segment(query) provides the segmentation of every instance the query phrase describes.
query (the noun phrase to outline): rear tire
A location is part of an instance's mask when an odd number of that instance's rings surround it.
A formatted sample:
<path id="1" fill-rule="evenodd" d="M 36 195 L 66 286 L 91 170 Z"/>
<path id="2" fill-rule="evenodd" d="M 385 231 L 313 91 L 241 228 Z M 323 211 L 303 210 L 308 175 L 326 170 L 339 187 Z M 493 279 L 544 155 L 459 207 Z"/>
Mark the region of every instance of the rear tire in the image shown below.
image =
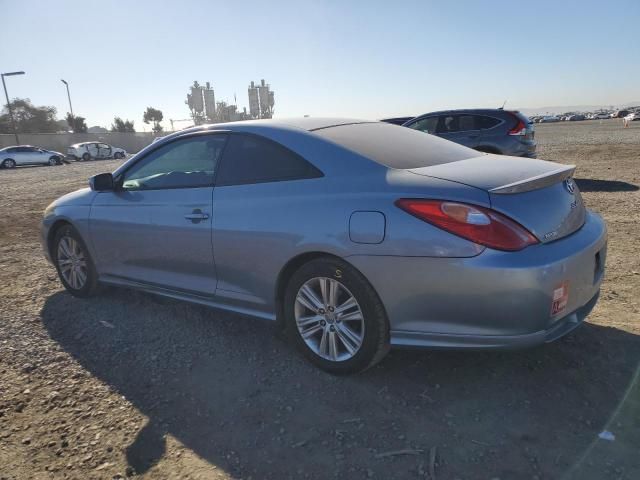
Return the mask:
<path id="1" fill-rule="evenodd" d="M 84 161 L 88 161 L 91 160 L 91 155 L 88 153 L 84 153 L 82 156 L 82 160 Z"/>
<path id="2" fill-rule="evenodd" d="M 5 159 L 2 163 L 2 167 L 8 169 L 15 168 L 16 164 L 16 162 L 12 159 Z"/>
<path id="3" fill-rule="evenodd" d="M 94 263 L 84 242 L 78 232 L 70 225 L 66 225 L 59 228 L 55 233 L 52 248 L 51 255 L 60 279 L 66 290 L 74 296 L 84 298 L 94 295 L 98 289 L 97 274 Z"/>
<path id="4" fill-rule="evenodd" d="M 284 296 L 284 322 L 287 335 L 313 364 L 332 374 L 351 374 L 364 371 L 379 362 L 389 351 L 389 326 L 384 306 L 372 286 L 360 272 L 340 259 L 327 257 L 313 260 L 299 268 L 290 278 Z M 316 295 L 307 296 L 310 289 Z M 350 303 L 351 307 L 345 308 Z"/>

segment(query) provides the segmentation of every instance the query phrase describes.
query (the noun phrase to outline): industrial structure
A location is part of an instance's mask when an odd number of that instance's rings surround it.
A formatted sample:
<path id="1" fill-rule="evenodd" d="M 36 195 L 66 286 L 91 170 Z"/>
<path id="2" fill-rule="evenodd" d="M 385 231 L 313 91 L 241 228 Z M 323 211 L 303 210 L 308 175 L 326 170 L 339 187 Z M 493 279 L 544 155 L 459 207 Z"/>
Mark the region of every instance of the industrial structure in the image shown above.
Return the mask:
<path id="1" fill-rule="evenodd" d="M 200 125 L 206 123 L 221 123 L 242 120 L 272 118 L 275 104 L 274 93 L 263 78 L 257 87 L 252 80 L 248 88 L 249 110 L 248 113 L 246 107 L 239 111 L 234 97 L 234 105 L 223 101 L 216 102 L 214 90 L 208 81 L 203 87 L 196 80 L 191 87 L 186 101 L 191 113 L 191 117 L 195 125 Z"/>
<path id="2" fill-rule="evenodd" d="M 263 78 L 259 86 L 256 86 L 252 80 L 248 88 L 249 106 L 249 112 L 252 118 L 258 118 L 263 119 L 268 118 L 272 118 L 273 114 L 273 108 L 275 103 L 274 96 L 274 92 L 270 90 L 270 85 L 266 84 Z"/>

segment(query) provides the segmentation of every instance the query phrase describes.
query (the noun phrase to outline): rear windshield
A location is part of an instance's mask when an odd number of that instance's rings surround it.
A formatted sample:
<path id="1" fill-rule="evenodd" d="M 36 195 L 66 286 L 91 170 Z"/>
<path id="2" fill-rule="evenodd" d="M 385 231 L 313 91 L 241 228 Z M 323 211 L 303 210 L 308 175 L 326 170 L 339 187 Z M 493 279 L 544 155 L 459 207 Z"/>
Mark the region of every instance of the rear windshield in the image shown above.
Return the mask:
<path id="1" fill-rule="evenodd" d="M 316 130 L 312 132 L 387 167 L 398 169 L 411 169 L 436 165 L 458 161 L 479 156 L 480 154 L 474 150 L 429 134 L 404 127 L 378 122 L 343 125 Z"/>

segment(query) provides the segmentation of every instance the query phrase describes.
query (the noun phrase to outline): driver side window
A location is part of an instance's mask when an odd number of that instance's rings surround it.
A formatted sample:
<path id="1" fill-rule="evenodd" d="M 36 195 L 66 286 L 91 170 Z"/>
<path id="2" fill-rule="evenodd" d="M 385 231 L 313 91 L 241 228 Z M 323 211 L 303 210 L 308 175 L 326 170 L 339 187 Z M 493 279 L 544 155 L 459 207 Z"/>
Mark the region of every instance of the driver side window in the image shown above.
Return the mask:
<path id="1" fill-rule="evenodd" d="M 417 121 L 409 126 L 410 128 L 432 134 L 435 133 L 438 120 L 437 115 L 432 117 L 428 117 Z"/>
<path id="2" fill-rule="evenodd" d="M 128 190 L 144 190 L 209 187 L 213 185 L 215 172 L 228 135 L 218 134 L 204 135 L 174 141 L 153 151 L 123 174 L 122 188 Z"/>

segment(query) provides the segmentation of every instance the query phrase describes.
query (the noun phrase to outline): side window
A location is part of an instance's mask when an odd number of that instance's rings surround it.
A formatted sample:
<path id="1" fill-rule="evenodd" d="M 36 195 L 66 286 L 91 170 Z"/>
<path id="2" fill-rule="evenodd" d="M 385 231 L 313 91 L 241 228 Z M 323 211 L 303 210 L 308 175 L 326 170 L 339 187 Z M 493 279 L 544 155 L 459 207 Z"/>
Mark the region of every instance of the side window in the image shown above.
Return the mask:
<path id="1" fill-rule="evenodd" d="M 20 153 L 30 153 L 34 151 L 35 150 L 31 147 L 17 147 L 16 151 Z"/>
<path id="2" fill-rule="evenodd" d="M 458 121 L 459 131 L 468 131 L 477 129 L 475 122 L 475 116 L 469 115 L 460 115 Z"/>
<path id="3" fill-rule="evenodd" d="M 409 125 L 409 129 L 410 128 L 432 134 L 435 133 L 438 120 L 437 116 L 421 119 Z"/>
<path id="4" fill-rule="evenodd" d="M 458 115 L 444 115 L 439 117 L 440 120 L 437 129 L 437 133 L 453 133 L 459 131 L 458 126 Z"/>
<path id="5" fill-rule="evenodd" d="M 321 177 L 323 175 L 320 171 L 301 157 L 275 142 L 254 135 L 236 134 L 231 134 L 229 140 L 216 181 L 218 186 L 260 183 Z"/>
<path id="6" fill-rule="evenodd" d="M 132 190 L 183 188 L 192 188 L 212 186 L 216 169 L 226 142 L 227 135 L 218 134 L 214 135 L 203 135 L 174 141 L 155 150 L 150 153 L 123 174 L 122 188 Z"/>
<path id="7" fill-rule="evenodd" d="M 475 122 L 475 117 L 471 115 L 445 115 L 440 117 L 441 120 L 438 126 L 437 133 L 452 133 L 468 131 L 477 129 Z"/>
<path id="8" fill-rule="evenodd" d="M 483 130 L 492 128 L 499 124 L 501 120 L 491 117 L 482 115 L 480 116 L 476 116 L 476 122 L 478 126 L 477 128 Z"/>

